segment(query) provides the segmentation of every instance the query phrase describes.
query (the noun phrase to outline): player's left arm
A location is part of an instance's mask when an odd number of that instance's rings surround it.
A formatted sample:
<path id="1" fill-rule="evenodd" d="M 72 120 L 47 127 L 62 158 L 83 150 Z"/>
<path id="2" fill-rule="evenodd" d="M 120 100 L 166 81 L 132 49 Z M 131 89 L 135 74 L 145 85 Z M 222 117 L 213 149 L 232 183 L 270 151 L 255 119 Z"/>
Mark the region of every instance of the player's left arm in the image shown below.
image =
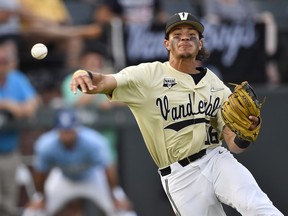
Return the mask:
<path id="1" fill-rule="evenodd" d="M 250 145 L 250 142 L 239 139 L 234 132 L 230 130 L 227 126 L 224 126 L 223 131 L 223 136 L 226 143 L 230 151 L 237 154 L 244 152 Z M 251 116 L 249 117 L 252 122 L 252 124 L 249 129 L 249 130 L 253 131 L 259 124 L 260 123 L 260 119 L 259 118 L 254 116 Z"/>
<path id="2" fill-rule="evenodd" d="M 114 202 L 115 207 L 118 209 L 124 209 L 129 210 L 133 209 L 132 204 L 126 195 L 122 187 L 119 185 L 118 176 L 117 170 L 115 165 L 111 165 L 107 167 L 106 166 L 105 172 L 106 170 L 106 176 L 110 187 L 111 195 L 112 198 Z"/>
<path id="3" fill-rule="evenodd" d="M 109 140 L 104 137 L 100 138 L 94 133 L 89 135 L 95 135 L 94 138 L 88 139 L 92 142 L 91 144 L 92 148 L 90 152 L 92 160 L 94 165 L 99 165 L 99 161 L 101 161 L 101 165 L 102 165 L 105 171 L 106 177 L 109 187 L 112 199 L 116 208 L 125 209 L 129 209 L 131 208 L 131 204 L 126 195 L 124 191 L 120 185 L 118 176 L 117 167 L 115 163 L 113 161 L 111 152 L 108 146 L 109 146 Z M 98 142 L 93 141 L 98 139 Z"/>

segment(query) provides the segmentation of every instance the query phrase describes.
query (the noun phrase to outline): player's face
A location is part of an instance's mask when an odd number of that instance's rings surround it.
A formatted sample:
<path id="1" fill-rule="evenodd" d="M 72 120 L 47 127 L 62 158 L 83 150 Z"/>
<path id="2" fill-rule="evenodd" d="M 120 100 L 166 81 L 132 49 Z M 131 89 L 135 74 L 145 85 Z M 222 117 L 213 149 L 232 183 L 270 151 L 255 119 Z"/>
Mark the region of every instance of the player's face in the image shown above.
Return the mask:
<path id="1" fill-rule="evenodd" d="M 202 41 L 199 37 L 199 33 L 190 25 L 183 24 L 177 26 L 170 31 L 169 35 L 169 39 L 164 41 L 166 48 L 170 51 L 170 55 L 177 59 L 185 59 L 196 58 L 197 55 L 199 51 L 202 47 Z"/>
<path id="2" fill-rule="evenodd" d="M 72 130 L 59 130 L 59 134 L 61 142 L 64 146 L 65 147 L 68 149 L 73 147 L 75 143 L 76 139 L 76 137 L 77 135 L 75 130 L 71 129 Z"/>

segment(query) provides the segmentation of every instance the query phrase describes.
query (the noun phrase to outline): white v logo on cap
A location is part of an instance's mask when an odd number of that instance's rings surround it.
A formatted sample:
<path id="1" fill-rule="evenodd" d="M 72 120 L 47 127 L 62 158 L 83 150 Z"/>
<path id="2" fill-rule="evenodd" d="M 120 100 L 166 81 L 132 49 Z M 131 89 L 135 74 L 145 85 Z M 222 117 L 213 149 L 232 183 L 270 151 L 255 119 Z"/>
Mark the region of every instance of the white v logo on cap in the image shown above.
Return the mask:
<path id="1" fill-rule="evenodd" d="M 188 16 L 188 13 L 186 12 L 185 12 L 178 13 L 179 16 L 181 20 L 187 20 Z"/>

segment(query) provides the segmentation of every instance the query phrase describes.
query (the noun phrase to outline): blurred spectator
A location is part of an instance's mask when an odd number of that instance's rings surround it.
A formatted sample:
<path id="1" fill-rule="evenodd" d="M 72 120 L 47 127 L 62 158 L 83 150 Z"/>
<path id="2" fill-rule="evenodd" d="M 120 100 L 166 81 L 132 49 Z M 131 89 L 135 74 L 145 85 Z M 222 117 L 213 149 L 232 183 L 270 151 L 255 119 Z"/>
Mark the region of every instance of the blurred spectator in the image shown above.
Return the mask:
<path id="1" fill-rule="evenodd" d="M 70 70 L 68 74 L 64 79 L 61 87 L 62 95 L 67 105 L 70 105 L 78 107 L 85 106 L 94 106 L 105 109 L 108 109 L 114 104 L 109 102 L 105 96 L 101 97 L 89 95 L 85 95 L 80 94 L 74 95 L 70 90 L 69 86 L 72 74 L 71 76 Z M 86 47 L 82 52 L 79 59 L 79 63 L 78 68 L 83 68 L 87 70 L 94 71 L 99 71 L 103 73 L 108 73 L 112 71 L 112 67 L 109 61 L 106 60 L 105 56 L 104 51 L 98 48 L 90 47 Z"/>
<path id="2" fill-rule="evenodd" d="M 163 11 L 161 1 L 159 0 L 140 0 L 136 1 L 132 0 L 108 0 L 103 4 L 107 6 L 112 12 L 112 14 L 120 16 L 124 21 L 127 24 L 141 24 L 162 23 L 162 24 L 166 21 L 167 17 L 167 14 Z"/>
<path id="3" fill-rule="evenodd" d="M 15 11 L 17 11 L 19 7 L 18 2 L 17 0 L 1 0 L 0 3 L 0 41 L 4 40 L 8 38 L 14 41 L 18 44 L 19 39 L 20 35 L 20 29 L 19 18 L 17 14 L 15 14 Z"/>
<path id="4" fill-rule="evenodd" d="M 72 25 L 70 15 L 63 1 L 61 0 L 47 0 L 43 1 L 31 0 L 1 0 L 0 5 L 0 39 L 3 37 L 15 38 L 16 41 L 24 37 L 25 43 L 22 43 L 23 49 L 29 52 L 30 49 L 34 43 L 39 42 L 46 43 L 50 48 L 52 47 L 58 52 L 64 55 L 64 62 L 65 66 L 72 67 L 77 64 L 77 58 L 82 47 L 83 39 L 88 38 L 96 38 L 102 34 L 102 30 L 100 26 L 94 23 L 85 25 Z"/>
<path id="5" fill-rule="evenodd" d="M 265 23 L 265 47 L 267 58 L 266 73 L 268 80 L 271 84 L 279 84 L 281 81 L 277 65 L 273 59 L 274 55 L 276 54 L 277 48 L 277 35 L 278 33 L 277 24 L 275 21 L 273 14 L 268 11 L 259 12 L 250 4 L 248 0 L 205 0 L 202 2 L 203 14 L 204 18 L 209 22 L 214 23 L 228 22 L 232 23 L 251 22 Z"/>
<path id="6" fill-rule="evenodd" d="M 17 54 L 17 48 L 13 42 L 9 41 L 5 41 L 0 44 L 0 110 L 2 121 L 4 117 L 6 120 L 3 125 L 14 119 L 23 119 L 33 117 L 38 107 L 40 102 L 36 92 L 27 77 L 20 71 L 17 68 L 18 59 Z M 16 169 L 21 162 L 21 154 L 18 150 L 20 141 L 19 139 L 20 131 L 16 128 L 1 128 L 0 135 L 0 214 L 2 216 L 8 216 L 15 215 L 17 200 L 17 188 L 15 184 L 14 185 Z"/>
<path id="7" fill-rule="evenodd" d="M 205 18 L 211 22 L 216 22 L 220 23 L 222 21 L 227 21 L 240 22 L 252 20 L 254 19 L 256 14 L 256 10 L 255 9 L 250 7 L 249 3 L 245 0 L 204 0 L 202 4 L 203 4 L 203 14 Z"/>
<path id="8" fill-rule="evenodd" d="M 65 62 L 66 66 L 72 68 L 77 64 L 78 58 L 82 48 L 84 38 L 96 38 L 101 35 L 102 30 L 100 26 L 94 23 L 85 25 L 73 25 L 72 20 L 66 6 L 62 0 L 47 0 L 43 1 L 33 0 L 20 0 L 22 11 L 26 11 L 25 17 L 22 12 L 21 20 L 21 29 L 23 37 L 28 44 L 29 49 L 35 42 L 41 42 L 56 48 L 60 53 L 64 53 L 66 57 Z"/>
<path id="9" fill-rule="evenodd" d="M 33 0 L 0 0 L 0 37 L 9 38 L 13 38 L 17 42 L 22 39 L 25 41 L 21 43 L 21 47 L 25 52 L 30 53 L 30 49 L 35 43 L 40 42 L 45 43 L 50 48 L 50 56 L 52 50 L 63 55 L 64 53 L 64 66 L 72 67 L 77 65 L 77 61 L 83 45 L 83 39 L 88 38 L 97 38 L 102 34 L 102 30 L 101 26 L 94 23 L 83 25 L 72 25 L 70 14 L 62 0 L 47 0 L 43 1 Z"/>
<path id="10" fill-rule="evenodd" d="M 70 90 L 70 82 L 72 75 L 69 71 L 69 73 L 64 79 L 62 83 L 61 90 L 62 95 L 65 103 L 69 106 L 80 107 L 84 107 L 88 108 L 91 107 L 95 108 L 102 110 L 108 110 L 118 106 L 123 106 L 123 104 L 115 102 L 110 102 L 105 95 L 98 95 L 78 94 L 74 95 Z M 105 52 L 96 47 L 90 46 L 85 49 L 81 54 L 79 68 L 83 68 L 90 71 L 96 71 L 104 73 L 110 73 L 113 69 L 109 61 L 105 57 Z M 115 161 L 115 165 L 117 165 L 118 154 L 117 153 L 117 131 L 113 128 L 106 128 L 99 131 L 109 139 L 110 149 L 113 155 L 113 160 Z"/>
<path id="11" fill-rule="evenodd" d="M 277 23 L 275 22 L 273 14 L 268 11 L 259 12 L 246 0 L 204 0 L 202 4 L 203 4 L 203 15 L 209 22 L 216 23 L 220 23 L 224 21 L 231 22 L 245 22 L 250 21 L 261 22 L 265 23 L 266 27 L 266 33 L 267 37 L 266 42 L 266 48 L 267 54 L 271 55 L 275 54 L 277 46 Z"/>
<path id="12" fill-rule="evenodd" d="M 117 213 L 121 212 L 123 216 L 136 216 L 135 212 L 131 208 L 131 204 L 118 182 L 117 172 L 114 168 L 108 148 L 108 144 L 106 139 L 96 131 L 80 125 L 75 112 L 69 109 L 64 109 L 57 112 L 55 128 L 41 135 L 35 142 L 35 161 L 34 168 L 35 184 L 37 192 L 35 199 L 30 202 L 29 207 L 26 212 L 36 209 L 44 209 L 48 215 L 55 215 L 66 204 L 70 201 L 76 198 L 86 198 L 90 200 L 108 216 L 118 215 Z"/>
<path id="13" fill-rule="evenodd" d="M 166 50 L 161 46 L 157 46 L 158 42 L 158 38 L 162 37 L 162 33 L 157 32 L 159 29 L 163 30 L 168 16 L 166 12 L 163 9 L 162 2 L 159 0 L 141 0 L 137 1 L 131 0 L 108 0 L 103 2 L 101 9 L 95 15 L 96 19 L 101 19 L 100 14 L 106 14 L 106 20 L 109 20 L 111 24 L 111 55 L 113 59 L 115 68 L 119 70 L 128 65 L 136 64 L 154 59 L 162 60 L 163 52 L 166 54 Z M 151 46 L 146 46 L 146 50 L 138 49 L 145 43 Z M 143 36 L 144 40 L 139 40 L 139 35 Z"/>

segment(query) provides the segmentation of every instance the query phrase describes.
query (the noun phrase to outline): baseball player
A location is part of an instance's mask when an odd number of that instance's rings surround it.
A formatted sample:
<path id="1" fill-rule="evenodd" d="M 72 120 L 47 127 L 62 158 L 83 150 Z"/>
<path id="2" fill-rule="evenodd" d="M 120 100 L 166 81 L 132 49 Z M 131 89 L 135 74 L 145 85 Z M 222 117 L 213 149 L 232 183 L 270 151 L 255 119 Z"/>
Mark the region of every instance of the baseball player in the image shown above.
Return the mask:
<path id="1" fill-rule="evenodd" d="M 40 136 L 36 142 L 35 147 L 35 156 L 36 158 L 34 167 L 35 173 L 35 181 L 37 192 L 35 199 L 30 204 L 30 209 L 44 209 L 48 215 L 53 215 L 69 201 L 75 198 L 86 198 L 92 201 L 104 212 L 106 216 L 136 216 L 135 212 L 131 210 L 131 205 L 124 192 L 118 184 L 115 168 L 112 164 L 112 160 L 107 141 L 101 134 L 92 129 L 79 125 L 74 112 L 70 110 L 61 110 L 57 115 L 56 127 Z"/>
<path id="2" fill-rule="evenodd" d="M 228 87 L 210 70 L 204 67 L 197 67 L 197 60 L 204 60 L 208 53 L 204 46 L 203 35 L 204 27 L 196 17 L 186 12 L 182 12 L 173 15 L 167 20 L 164 43 L 169 55 L 169 61 L 164 63 L 158 62 L 146 63 L 125 68 L 118 73 L 107 75 L 78 69 L 73 75 L 71 82 L 71 91 L 77 94 L 77 87 L 84 93 L 91 94 L 104 93 L 114 101 L 122 101 L 128 105 L 135 117 L 140 129 L 147 147 L 154 161 L 159 168 L 159 173 L 164 189 L 176 215 L 187 216 L 195 215 L 208 216 L 225 216 L 221 202 L 236 208 L 243 215 L 250 216 L 261 215 L 278 216 L 283 215 L 272 203 L 265 193 L 261 190 L 250 172 L 237 161 L 230 152 L 240 153 L 246 150 L 251 143 L 240 139 L 223 122 L 220 109 L 231 93 Z M 260 124 L 259 119 L 255 116 L 250 116 L 252 126 L 248 129 L 253 130 Z M 222 147 L 222 138 L 226 142 L 229 149 Z"/>

